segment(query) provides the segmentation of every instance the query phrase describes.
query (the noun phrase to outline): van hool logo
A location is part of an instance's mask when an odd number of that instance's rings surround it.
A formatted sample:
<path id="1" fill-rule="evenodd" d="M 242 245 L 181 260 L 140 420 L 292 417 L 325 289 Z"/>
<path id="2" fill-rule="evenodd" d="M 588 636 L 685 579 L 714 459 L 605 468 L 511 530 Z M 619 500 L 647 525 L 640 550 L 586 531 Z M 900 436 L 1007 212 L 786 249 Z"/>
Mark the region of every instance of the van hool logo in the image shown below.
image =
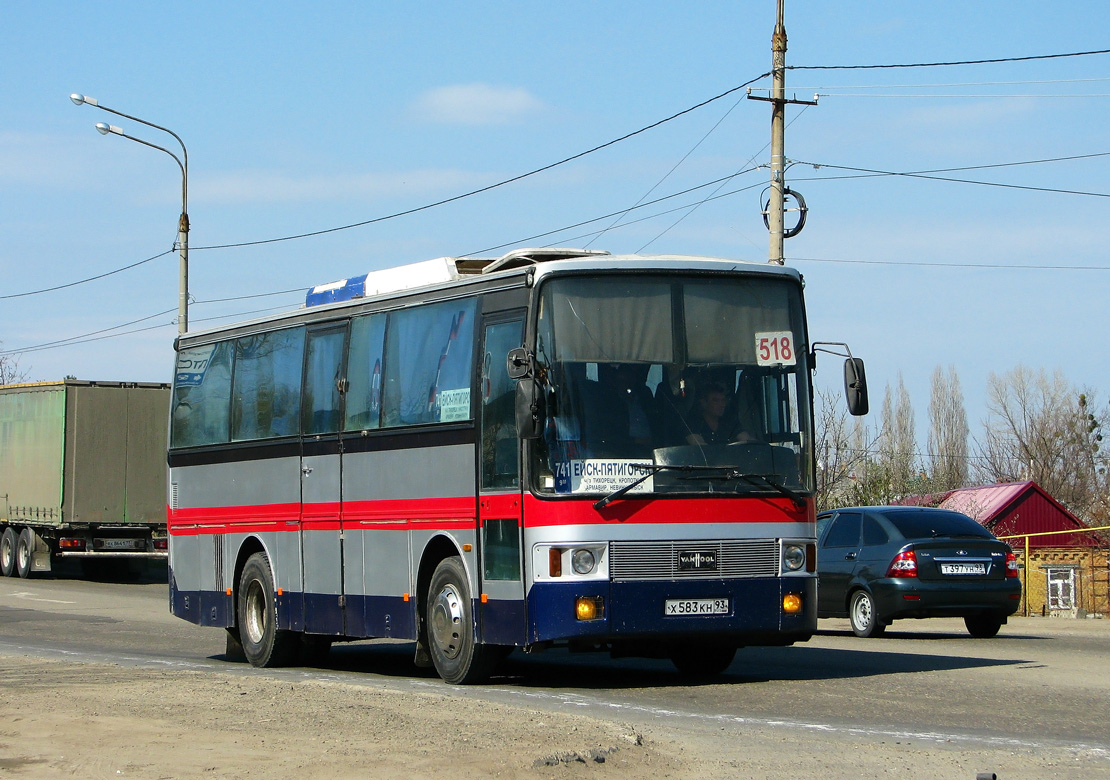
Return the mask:
<path id="1" fill-rule="evenodd" d="M 715 551 L 679 551 L 678 556 L 678 567 L 680 571 L 717 571 L 717 555 Z"/>

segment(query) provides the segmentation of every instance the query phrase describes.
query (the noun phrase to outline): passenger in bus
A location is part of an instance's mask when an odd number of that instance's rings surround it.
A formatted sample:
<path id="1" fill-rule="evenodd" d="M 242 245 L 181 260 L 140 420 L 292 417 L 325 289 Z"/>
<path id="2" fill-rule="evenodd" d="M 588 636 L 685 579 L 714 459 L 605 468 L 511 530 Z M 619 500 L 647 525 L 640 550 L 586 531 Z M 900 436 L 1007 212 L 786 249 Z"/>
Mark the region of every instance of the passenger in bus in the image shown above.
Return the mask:
<path id="1" fill-rule="evenodd" d="M 623 450 L 633 450 L 639 455 L 654 448 L 656 423 L 654 397 L 646 382 L 651 365 L 632 363 L 615 363 L 599 365 L 599 381 L 604 392 L 601 410 L 605 418 L 606 438 Z"/>

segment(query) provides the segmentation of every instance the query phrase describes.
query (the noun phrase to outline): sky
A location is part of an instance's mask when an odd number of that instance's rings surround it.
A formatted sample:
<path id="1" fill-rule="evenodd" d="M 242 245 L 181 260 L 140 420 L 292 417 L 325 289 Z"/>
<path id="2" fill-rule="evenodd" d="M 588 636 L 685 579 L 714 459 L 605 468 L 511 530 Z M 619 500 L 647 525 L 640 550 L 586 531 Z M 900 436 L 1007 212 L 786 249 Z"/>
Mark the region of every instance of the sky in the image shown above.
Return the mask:
<path id="1" fill-rule="evenodd" d="M 8 6 L 0 39 L 0 349 L 33 380 L 171 381 L 178 294 L 177 222 L 181 207 L 181 172 L 167 154 L 115 135 L 100 136 L 93 125 L 104 121 L 181 156 L 173 136 L 68 99 L 71 92 L 176 132 L 188 147 L 191 330 L 298 307 L 311 285 L 438 256 L 496 256 L 520 246 L 586 246 L 618 253 L 671 253 L 766 261 L 769 242 L 760 211 L 769 175 L 770 105 L 735 89 L 770 71 L 775 2 L 360 3 L 70 3 L 45 1 Z M 1103 2 L 787 3 L 787 95 L 818 104 L 787 107 L 787 185 L 802 194 L 809 209 L 804 230 L 785 244 L 786 262 L 803 272 L 812 340 L 846 342 L 867 364 L 874 422 L 886 387 L 903 378 L 919 420 L 918 447 L 924 451 L 931 375 L 937 366 L 953 366 L 960 378 L 973 437 L 982 429 L 988 379 L 1021 365 L 1056 372 L 1105 401 L 1110 395 L 1105 339 L 1110 327 L 1110 220 L 1110 54 L 1018 60 L 1110 48 L 1110 17 Z M 823 359 L 815 376 L 818 387 L 840 388 L 840 360 Z M 853 69 L 842 66 L 912 65 L 994 59 L 1020 61 L 927 67 Z M 766 96 L 771 80 L 752 81 L 753 94 Z M 613 214 L 673 194 L 616 220 Z"/>

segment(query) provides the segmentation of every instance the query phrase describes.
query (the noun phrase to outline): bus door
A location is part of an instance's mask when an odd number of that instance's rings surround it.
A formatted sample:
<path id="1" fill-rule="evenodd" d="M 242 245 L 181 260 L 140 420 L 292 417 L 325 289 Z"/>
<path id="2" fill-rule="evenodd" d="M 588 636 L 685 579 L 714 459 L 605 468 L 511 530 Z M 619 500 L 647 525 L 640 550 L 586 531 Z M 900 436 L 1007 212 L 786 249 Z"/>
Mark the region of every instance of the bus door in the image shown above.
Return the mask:
<path id="1" fill-rule="evenodd" d="M 525 636 L 526 620 L 522 571 L 522 496 L 520 472 L 521 443 L 516 434 L 514 411 L 515 382 L 508 377 L 506 360 L 509 351 L 523 344 L 523 312 L 491 314 L 484 318 L 479 381 L 480 410 L 478 518 L 480 551 L 480 621 L 482 642 L 507 645 L 522 644 Z"/>
<path id="2" fill-rule="evenodd" d="M 342 529 L 341 525 L 342 491 L 341 431 L 346 380 L 344 373 L 347 325 L 312 328 L 307 333 L 303 390 L 302 394 L 301 523 L 305 632 L 341 636 L 345 630 L 345 601 L 343 585 Z"/>

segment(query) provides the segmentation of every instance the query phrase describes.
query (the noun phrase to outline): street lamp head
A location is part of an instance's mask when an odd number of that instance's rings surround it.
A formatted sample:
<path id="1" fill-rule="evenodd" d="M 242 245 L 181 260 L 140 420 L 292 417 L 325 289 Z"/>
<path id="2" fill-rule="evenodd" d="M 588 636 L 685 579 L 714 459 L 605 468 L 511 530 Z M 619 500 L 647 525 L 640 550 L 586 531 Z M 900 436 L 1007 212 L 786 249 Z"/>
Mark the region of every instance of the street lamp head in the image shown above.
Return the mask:
<path id="1" fill-rule="evenodd" d="M 72 93 L 69 98 L 74 104 L 79 106 L 85 104 L 99 107 L 98 101 L 94 98 L 78 93 Z"/>
<path id="2" fill-rule="evenodd" d="M 97 123 L 95 126 L 97 131 L 101 134 L 104 135 L 111 133 L 119 135 L 123 135 L 123 130 L 119 127 L 105 123 Z"/>

